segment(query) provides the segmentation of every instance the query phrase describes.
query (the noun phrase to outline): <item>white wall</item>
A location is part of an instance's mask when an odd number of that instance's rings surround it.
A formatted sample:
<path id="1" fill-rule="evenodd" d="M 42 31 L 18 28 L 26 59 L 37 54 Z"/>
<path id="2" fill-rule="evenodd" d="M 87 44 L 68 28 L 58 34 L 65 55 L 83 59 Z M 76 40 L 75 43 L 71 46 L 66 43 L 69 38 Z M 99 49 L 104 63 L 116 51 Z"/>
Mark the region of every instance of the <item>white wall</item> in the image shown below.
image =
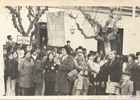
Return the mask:
<path id="1" fill-rule="evenodd" d="M 120 28 L 124 28 L 124 32 L 123 47 L 123 54 L 136 53 L 138 51 L 140 51 L 140 38 L 139 40 L 140 34 L 140 27 L 139 29 L 140 23 L 140 18 L 136 18 L 135 21 L 135 30 L 134 32 L 133 29 L 133 23 L 132 25 L 133 20 L 132 17 L 127 16 L 123 16 L 121 21 L 120 21 L 118 25 Z M 71 41 L 71 45 L 74 49 L 80 45 L 86 48 L 87 48 L 88 52 L 90 50 L 97 50 L 97 44 L 96 40 L 92 39 L 87 39 L 89 40 L 84 39 L 84 38 L 77 29 L 75 32 L 76 33 L 72 35 L 70 32 L 70 29 L 73 25 L 76 29 L 76 26 L 74 20 L 70 18 L 65 14 L 65 41 L 69 40 Z M 16 38 L 19 34 L 15 28 L 13 26 L 11 19 L 11 15 L 7 9 L 3 8 L 4 9 L 0 9 L 0 17 L 1 15 L 0 22 L 1 22 L 0 25 L 1 26 L 0 28 L 2 36 L 0 40 L 1 43 L 5 43 L 6 40 L 7 42 L 7 35 L 10 34 L 14 37 L 14 41 L 16 41 Z M 96 15 L 97 20 L 104 25 L 104 24 L 106 20 L 108 15 L 104 14 L 95 14 L 92 16 Z M 25 28 L 26 32 L 29 25 L 28 20 L 24 18 L 26 18 L 26 12 L 24 8 L 23 10 L 25 11 L 22 13 L 23 19 L 23 24 Z M 89 35 L 93 34 L 92 29 L 91 32 L 87 32 L 87 30 L 85 30 L 89 28 L 89 27 L 87 23 L 86 21 L 85 25 L 81 26 L 82 27 L 84 28 L 85 32 Z M 57 9 L 49 9 L 49 12 L 62 11 L 70 12 L 69 10 Z M 46 14 L 44 14 L 41 18 L 41 20 L 39 21 L 45 22 L 47 21 Z M 83 20 L 79 12 L 75 12 L 75 14 L 79 14 L 79 16 L 77 16 L 81 19 L 76 21 L 83 23 Z M 135 35 L 133 35 L 134 33 L 135 32 Z"/>

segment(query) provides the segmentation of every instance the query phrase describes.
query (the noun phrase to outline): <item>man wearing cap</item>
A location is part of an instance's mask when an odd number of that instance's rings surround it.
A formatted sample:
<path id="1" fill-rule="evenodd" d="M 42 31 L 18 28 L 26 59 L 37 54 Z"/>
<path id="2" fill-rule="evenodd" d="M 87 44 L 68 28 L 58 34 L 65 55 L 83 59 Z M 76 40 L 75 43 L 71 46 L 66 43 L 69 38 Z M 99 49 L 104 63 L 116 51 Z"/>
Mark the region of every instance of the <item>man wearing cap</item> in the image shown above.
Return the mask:
<path id="1" fill-rule="evenodd" d="M 123 95 L 132 95 L 133 91 L 133 82 L 130 80 L 131 74 L 129 71 L 125 71 L 122 75 L 122 76 L 120 84 L 119 84 L 115 87 L 120 88 L 120 94 Z"/>

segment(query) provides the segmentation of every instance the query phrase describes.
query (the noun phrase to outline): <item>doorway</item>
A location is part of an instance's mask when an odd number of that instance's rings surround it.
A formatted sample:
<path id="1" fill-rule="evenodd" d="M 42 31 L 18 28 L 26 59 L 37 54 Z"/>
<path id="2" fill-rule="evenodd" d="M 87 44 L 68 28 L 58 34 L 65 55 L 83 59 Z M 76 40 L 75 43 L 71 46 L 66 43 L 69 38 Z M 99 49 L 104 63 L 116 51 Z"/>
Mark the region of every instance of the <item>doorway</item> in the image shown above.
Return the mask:
<path id="1" fill-rule="evenodd" d="M 37 31 L 35 37 L 37 41 L 37 47 L 40 48 L 44 45 L 46 45 L 47 47 L 48 39 L 47 27 L 47 23 L 45 22 L 38 22 L 37 25 Z"/>
<path id="2" fill-rule="evenodd" d="M 118 31 L 116 38 L 116 39 L 110 41 L 111 49 L 112 50 L 114 50 L 118 53 L 116 54 L 122 55 L 123 47 L 123 28 L 119 28 Z M 105 54 L 104 45 L 101 41 L 98 41 L 97 44 L 97 48 L 98 52 L 101 51 L 103 51 Z M 109 31 L 111 29 L 110 27 Z"/>

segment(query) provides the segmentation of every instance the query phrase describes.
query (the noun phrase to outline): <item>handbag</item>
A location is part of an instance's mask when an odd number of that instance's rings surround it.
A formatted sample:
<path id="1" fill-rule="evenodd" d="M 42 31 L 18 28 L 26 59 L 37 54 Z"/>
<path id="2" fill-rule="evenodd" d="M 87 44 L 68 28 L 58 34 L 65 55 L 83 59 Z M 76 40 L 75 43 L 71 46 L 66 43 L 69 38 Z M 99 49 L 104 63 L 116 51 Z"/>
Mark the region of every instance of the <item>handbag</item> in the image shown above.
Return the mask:
<path id="1" fill-rule="evenodd" d="M 115 82 L 111 82 L 110 78 L 110 74 L 108 77 L 108 80 L 106 84 L 106 88 L 105 93 L 114 94 L 119 94 L 119 90 L 120 89 L 116 88 L 116 85 L 119 83 Z"/>
<path id="2" fill-rule="evenodd" d="M 76 69 L 73 70 L 68 73 L 67 74 L 67 78 L 71 81 L 75 81 L 73 80 L 77 79 L 77 73 L 78 73 Z"/>

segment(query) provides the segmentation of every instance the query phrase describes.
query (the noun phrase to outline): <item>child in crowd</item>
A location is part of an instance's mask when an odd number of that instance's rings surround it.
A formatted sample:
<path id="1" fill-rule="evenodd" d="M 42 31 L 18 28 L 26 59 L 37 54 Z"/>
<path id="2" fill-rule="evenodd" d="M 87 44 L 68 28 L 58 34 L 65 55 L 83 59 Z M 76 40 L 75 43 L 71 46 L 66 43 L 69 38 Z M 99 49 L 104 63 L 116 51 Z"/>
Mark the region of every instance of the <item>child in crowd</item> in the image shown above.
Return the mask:
<path id="1" fill-rule="evenodd" d="M 117 86 L 115 87 L 120 88 L 120 94 L 123 95 L 132 95 L 133 91 L 133 82 L 130 80 L 131 74 L 129 71 L 125 71 L 122 75 L 121 81 L 120 84 L 115 85 Z"/>

